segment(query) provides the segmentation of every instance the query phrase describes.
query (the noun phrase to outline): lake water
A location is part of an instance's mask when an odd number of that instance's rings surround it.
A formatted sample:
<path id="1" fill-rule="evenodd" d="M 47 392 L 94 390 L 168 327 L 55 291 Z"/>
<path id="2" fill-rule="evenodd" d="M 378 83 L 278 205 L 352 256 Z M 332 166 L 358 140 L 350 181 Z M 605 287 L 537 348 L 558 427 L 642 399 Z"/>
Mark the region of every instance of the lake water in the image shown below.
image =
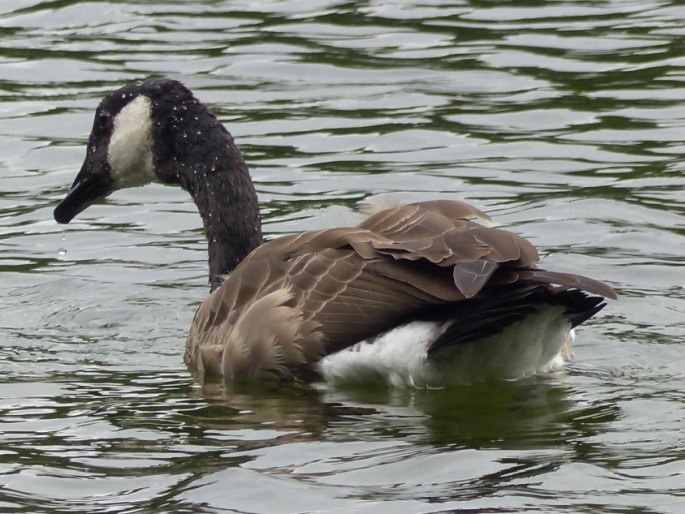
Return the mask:
<path id="1" fill-rule="evenodd" d="M 440 1 L 436 0 L 115 2 L 3 0 L 0 13 L 0 512 L 381 512 L 546 512 L 685 513 L 685 242 L 685 6 L 676 1 Z M 521 381 L 467 386 L 446 391 L 285 389 L 276 391 L 232 390 L 195 383 L 182 363 L 185 338 L 194 310 L 207 292 L 205 243 L 198 214 L 184 192 L 159 185 L 117 193 L 64 228 L 53 221 L 52 211 L 80 168 L 94 109 L 103 93 L 136 78 L 163 75 L 182 80 L 216 111 L 240 144 L 256 182 L 268 237 L 341 221 L 360 200 L 380 193 L 408 202 L 439 197 L 467 200 L 488 211 L 499 225 L 528 237 L 542 250 L 547 267 L 584 273 L 613 283 L 621 297 L 578 331 L 574 361 L 563 372 Z"/>

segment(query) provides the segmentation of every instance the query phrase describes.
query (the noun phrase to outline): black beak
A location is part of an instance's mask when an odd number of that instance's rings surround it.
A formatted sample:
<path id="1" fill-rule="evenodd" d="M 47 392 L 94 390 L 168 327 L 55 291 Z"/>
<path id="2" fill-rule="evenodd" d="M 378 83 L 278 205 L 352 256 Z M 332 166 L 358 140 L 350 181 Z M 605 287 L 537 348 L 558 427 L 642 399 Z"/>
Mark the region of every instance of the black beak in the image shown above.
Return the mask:
<path id="1" fill-rule="evenodd" d="M 93 165 L 94 157 L 88 155 L 68 194 L 54 210 L 54 219 L 59 223 L 65 224 L 70 222 L 74 217 L 84 210 L 97 200 L 108 196 L 114 189 L 108 164 L 97 167 Z"/>

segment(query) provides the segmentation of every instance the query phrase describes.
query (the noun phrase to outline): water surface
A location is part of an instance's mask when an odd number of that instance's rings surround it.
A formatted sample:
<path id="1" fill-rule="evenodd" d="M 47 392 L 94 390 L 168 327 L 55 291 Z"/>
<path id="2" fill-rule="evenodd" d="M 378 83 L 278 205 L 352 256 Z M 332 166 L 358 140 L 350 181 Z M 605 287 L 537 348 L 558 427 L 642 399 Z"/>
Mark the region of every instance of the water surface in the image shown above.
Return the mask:
<path id="1" fill-rule="evenodd" d="M 5 0 L 0 8 L 0 449 L 0 510 L 15 512 L 441 512 L 579 512 L 678 513 L 685 509 L 685 276 L 685 181 L 682 164 L 685 136 L 685 7 L 671 1 L 543 2 L 294 1 L 102 2 Z M 184 340 L 193 312 L 207 291 L 205 244 L 198 215 L 184 192 L 159 185 L 121 192 L 85 212 L 66 228 L 52 221 L 52 210 L 66 192 L 81 163 L 94 109 L 104 92 L 146 76 L 170 76 L 186 82 L 232 131 L 252 169 L 268 237 L 341 221 L 359 201 L 380 193 L 409 202 L 439 197 L 467 200 L 488 211 L 500 226 L 517 231 L 538 245 L 549 268 L 581 272 L 611 282 L 622 297 L 579 330 L 573 363 L 562 373 L 510 383 L 483 384 L 444 391 L 348 391 L 307 388 L 255 391 L 196 384 L 182 363 Z"/>

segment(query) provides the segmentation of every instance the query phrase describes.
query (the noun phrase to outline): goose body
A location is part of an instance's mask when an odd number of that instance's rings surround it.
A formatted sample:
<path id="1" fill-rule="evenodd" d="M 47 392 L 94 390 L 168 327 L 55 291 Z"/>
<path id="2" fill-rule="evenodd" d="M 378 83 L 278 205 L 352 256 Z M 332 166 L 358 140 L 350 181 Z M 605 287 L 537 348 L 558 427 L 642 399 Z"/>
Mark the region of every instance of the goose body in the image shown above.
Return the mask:
<path id="1" fill-rule="evenodd" d="M 208 240 L 211 293 L 196 312 L 187 340 L 185 361 L 194 372 L 204 376 L 221 376 L 230 381 L 321 379 L 334 383 L 378 383 L 429 388 L 493 378 L 514 379 L 559 367 L 574 328 L 604 307 L 604 298 L 616 298 L 608 285 L 582 276 L 538 269 L 538 253 L 529 242 L 514 233 L 485 226 L 472 219 L 489 219 L 482 211 L 462 202 L 440 200 L 393 206 L 371 214 L 360 225 L 293 234 L 262 243 L 257 197 L 244 160 L 225 127 L 179 82 L 164 79 L 133 83 L 107 95 L 98 106 L 83 166 L 65 199 L 55 210 L 55 220 L 65 224 L 96 200 L 118 189 L 143 185 L 154 180 L 181 186 L 191 194 L 202 217 Z"/>

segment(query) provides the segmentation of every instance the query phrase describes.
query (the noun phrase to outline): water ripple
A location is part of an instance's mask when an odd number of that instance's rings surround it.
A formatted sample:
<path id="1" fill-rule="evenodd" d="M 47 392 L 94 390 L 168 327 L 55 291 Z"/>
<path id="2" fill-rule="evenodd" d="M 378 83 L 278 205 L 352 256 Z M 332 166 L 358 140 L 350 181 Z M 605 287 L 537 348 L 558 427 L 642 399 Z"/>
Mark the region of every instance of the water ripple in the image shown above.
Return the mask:
<path id="1" fill-rule="evenodd" d="M 304 512 L 429 512 L 459 510 L 478 512 L 681 512 L 685 506 L 683 425 L 685 280 L 682 276 L 685 218 L 681 156 L 685 147 L 682 39 L 685 8 L 670 1 L 508 3 L 367 1 L 138 3 L 7 0 L 0 8 L 0 289 L 2 293 L 0 365 L 0 510 L 23 512 Z M 444 392 L 330 390 L 326 389 L 234 390 L 219 384 L 196 384 L 181 362 L 184 341 L 194 308 L 206 292 L 205 248 L 200 221 L 185 194 L 159 185 L 114 195 L 64 230 L 52 222 L 52 210 L 79 168 L 93 109 L 104 92 L 133 78 L 164 74 L 182 79 L 219 114 L 243 149 L 257 186 L 268 236 L 316 227 L 327 219 L 348 218 L 357 202 L 377 193 L 412 202 L 439 196 L 470 201 L 490 211 L 498 225 L 518 231 L 538 245 L 550 267 L 581 271 L 613 283 L 622 297 L 579 331 L 574 361 L 565 372 L 514 383 L 488 384 Z"/>

